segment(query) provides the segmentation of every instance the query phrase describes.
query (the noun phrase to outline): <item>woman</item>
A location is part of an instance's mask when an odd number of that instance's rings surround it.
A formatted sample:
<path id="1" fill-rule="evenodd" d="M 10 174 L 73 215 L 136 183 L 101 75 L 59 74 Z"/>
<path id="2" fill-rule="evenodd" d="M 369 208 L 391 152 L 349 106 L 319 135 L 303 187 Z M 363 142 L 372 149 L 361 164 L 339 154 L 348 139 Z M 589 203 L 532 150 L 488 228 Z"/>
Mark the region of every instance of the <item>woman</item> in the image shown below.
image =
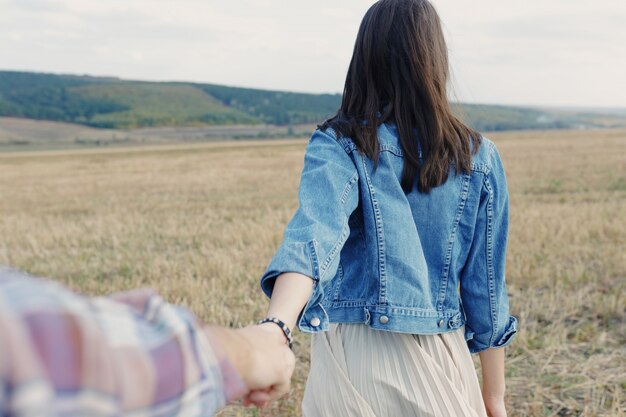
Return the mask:
<path id="1" fill-rule="evenodd" d="M 446 46 L 437 12 L 427 0 L 380 0 L 369 9 L 361 23 L 347 77 L 341 106 L 336 115 L 319 126 L 308 143 L 299 191 L 300 207 L 286 229 L 284 239 L 261 280 L 261 286 L 271 300 L 267 316 L 280 325 L 264 324 L 280 332 L 298 326 L 301 331 L 312 333 L 311 366 L 303 401 L 303 416 L 504 416 L 504 346 L 510 343 L 517 330 L 517 320 L 509 314 L 504 274 L 508 221 L 508 196 L 503 167 L 494 144 L 453 116 L 446 91 L 449 72 Z M 484 382 L 481 391 L 470 353 L 479 353 Z"/>

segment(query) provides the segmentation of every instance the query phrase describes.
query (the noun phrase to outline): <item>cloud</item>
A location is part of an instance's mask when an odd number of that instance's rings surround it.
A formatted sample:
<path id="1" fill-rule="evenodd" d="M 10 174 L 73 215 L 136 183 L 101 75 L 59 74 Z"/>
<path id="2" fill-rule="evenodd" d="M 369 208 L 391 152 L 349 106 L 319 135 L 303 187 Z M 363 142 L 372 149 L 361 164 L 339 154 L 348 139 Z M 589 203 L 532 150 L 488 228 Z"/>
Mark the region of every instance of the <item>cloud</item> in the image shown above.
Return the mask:
<path id="1" fill-rule="evenodd" d="M 26 10 L 29 12 L 34 13 L 45 11 L 58 11 L 63 9 L 63 5 L 59 4 L 59 2 L 55 2 L 52 0 L 1 0 L 0 4 L 9 9 L 17 10 L 21 9 Z"/>
<path id="2" fill-rule="evenodd" d="M 373 0 L 319 0 L 315 2 L 298 2 L 282 0 L 239 0 L 227 1 L 205 0 L 105 0 L 0 0 L 0 50 L 5 68 L 104 75 L 153 80 L 185 80 L 275 89 L 317 92 L 341 92 L 360 20 Z M 479 102 L 505 103 L 626 105 L 624 78 L 626 64 L 622 46 L 626 43 L 626 3 L 615 0 L 604 0 L 600 3 L 577 0 L 532 0 L 518 1 L 484 0 L 473 2 L 465 0 L 433 0 L 442 17 L 449 45 L 455 80 L 461 99 Z"/>

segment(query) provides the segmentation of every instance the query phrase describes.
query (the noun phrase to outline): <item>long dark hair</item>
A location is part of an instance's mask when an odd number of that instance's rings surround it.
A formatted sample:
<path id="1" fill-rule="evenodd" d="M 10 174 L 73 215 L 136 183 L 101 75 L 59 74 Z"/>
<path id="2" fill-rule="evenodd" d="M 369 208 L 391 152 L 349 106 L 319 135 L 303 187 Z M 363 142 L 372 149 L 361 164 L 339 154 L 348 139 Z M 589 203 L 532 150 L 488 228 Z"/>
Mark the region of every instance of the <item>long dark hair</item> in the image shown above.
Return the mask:
<path id="1" fill-rule="evenodd" d="M 468 172 L 471 168 L 470 140 L 477 151 L 482 136 L 454 116 L 447 95 L 447 83 L 449 76 L 448 54 L 439 16 L 428 0 L 380 0 L 370 7 L 361 22 L 345 84 L 341 106 L 336 115 L 321 124 L 320 128 L 332 127 L 339 135 L 352 138 L 360 151 L 377 163 L 379 154 L 377 130 L 381 123 L 395 121 L 404 155 L 404 166 L 401 184 L 404 191 L 408 193 L 413 189 L 416 181 L 419 192 L 426 192 L 447 180 L 452 162 L 457 172 Z M 418 158 L 418 139 L 421 146 L 423 161 Z"/>

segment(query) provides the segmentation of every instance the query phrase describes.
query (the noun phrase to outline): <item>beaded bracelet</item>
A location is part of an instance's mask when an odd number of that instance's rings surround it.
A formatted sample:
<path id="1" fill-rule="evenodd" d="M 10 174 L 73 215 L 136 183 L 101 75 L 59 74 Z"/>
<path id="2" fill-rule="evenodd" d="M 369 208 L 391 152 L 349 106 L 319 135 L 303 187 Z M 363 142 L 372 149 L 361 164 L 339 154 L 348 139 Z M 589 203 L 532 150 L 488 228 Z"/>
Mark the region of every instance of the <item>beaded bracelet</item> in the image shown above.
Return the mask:
<path id="1" fill-rule="evenodd" d="M 287 325 L 281 320 L 277 318 L 273 317 L 267 317 L 267 318 L 260 320 L 257 324 L 261 324 L 269 322 L 273 323 L 279 326 L 279 327 L 283 332 L 285 336 L 287 339 L 289 348 L 292 349 L 293 338 L 292 337 L 291 331 Z"/>

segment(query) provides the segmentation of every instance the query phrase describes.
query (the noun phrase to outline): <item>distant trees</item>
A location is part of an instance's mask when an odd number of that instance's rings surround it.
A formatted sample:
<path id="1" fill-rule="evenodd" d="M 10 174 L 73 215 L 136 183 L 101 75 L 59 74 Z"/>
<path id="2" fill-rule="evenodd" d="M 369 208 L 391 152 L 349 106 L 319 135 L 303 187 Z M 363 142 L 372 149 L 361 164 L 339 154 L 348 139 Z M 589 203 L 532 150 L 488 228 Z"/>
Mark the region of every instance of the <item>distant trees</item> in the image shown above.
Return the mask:
<path id="1" fill-rule="evenodd" d="M 225 104 L 247 113 L 258 118 L 265 123 L 280 125 L 311 123 L 319 123 L 334 113 L 340 105 L 341 96 L 337 94 L 312 94 L 283 92 L 223 86 L 207 84 L 196 84 L 196 86 Z"/>
<path id="2" fill-rule="evenodd" d="M 264 123 L 289 127 L 299 124 L 319 123 L 334 114 L 340 105 L 341 98 L 340 94 L 307 94 L 222 86 L 209 84 L 177 83 L 155 83 L 130 81 L 108 78 L 7 71 L 0 71 L 0 115 L 77 123 L 102 128 L 126 128 L 205 124 L 251 124 Z M 481 131 L 524 129 L 574 128 L 590 126 L 626 126 L 626 118 L 622 117 L 495 105 L 455 104 L 456 113 L 470 125 Z M 287 131 L 294 133 L 292 127 Z"/>
<path id="3" fill-rule="evenodd" d="M 144 86 L 148 83 L 123 81 L 117 79 L 19 72 L 0 71 L 0 115 L 69 122 L 107 128 L 124 128 L 205 123 L 209 124 L 264 123 L 280 125 L 288 125 L 319 122 L 334 112 L 339 107 L 340 95 L 289 93 L 203 84 L 173 83 L 149 83 L 157 90 L 159 85 L 170 87 L 177 85 L 198 89 L 208 95 L 207 100 L 216 100 L 234 111 L 217 110 L 183 115 L 180 109 L 171 108 L 177 103 L 165 103 L 145 102 L 143 107 L 141 101 L 156 100 L 152 97 L 129 97 L 133 92 L 126 92 L 124 86 L 131 87 Z M 189 96 L 189 103 L 199 98 Z M 99 94 L 92 94 L 95 88 Z"/>
<path id="4" fill-rule="evenodd" d="M 80 86 L 93 81 L 84 81 L 76 77 L 69 77 L 46 74 L 39 74 L 12 72 L 0 72 L 0 115 L 88 124 L 95 115 L 129 110 L 129 107 L 111 100 L 96 98 L 85 97 L 81 95 L 79 90 Z"/>

